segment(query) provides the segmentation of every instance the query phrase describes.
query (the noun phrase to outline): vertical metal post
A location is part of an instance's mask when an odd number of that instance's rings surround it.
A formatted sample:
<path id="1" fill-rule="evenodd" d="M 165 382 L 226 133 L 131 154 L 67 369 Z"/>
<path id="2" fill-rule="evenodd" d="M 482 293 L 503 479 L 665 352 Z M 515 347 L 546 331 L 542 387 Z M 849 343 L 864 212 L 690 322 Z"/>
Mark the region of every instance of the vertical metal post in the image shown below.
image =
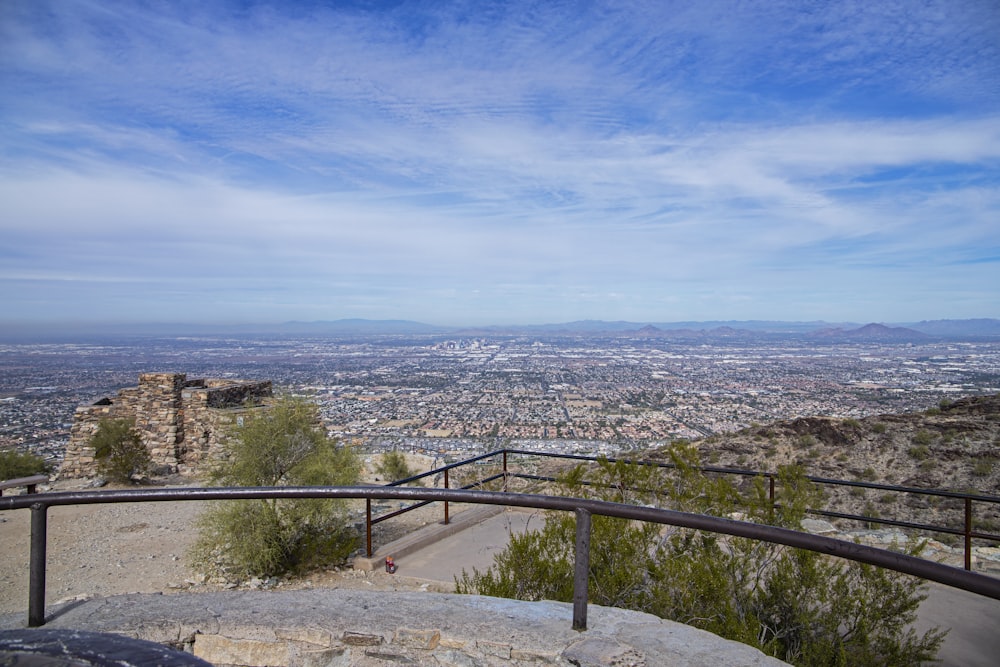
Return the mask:
<path id="1" fill-rule="evenodd" d="M 444 523 L 445 525 L 449 524 L 449 503 L 446 499 L 444 502 Z M 444 488 L 449 490 L 449 470 L 446 468 L 444 471 Z"/>
<path id="2" fill-rule="evenodd" d="M 573 613 L 573 620 L 572 629 L 582 631 L 587 630 L 587 608 L 589 593 L 588 585 L 589 581 L 590 546 L 591 532 L 591 514 L 588 510 L 578 507 L 575 511 L 576 517 L 576 542 L 574 576 Z"/>
<path id="3" fill-rule="evenodd" d="M 30 544 L 28 627 L 38 627 L 43 625 L 45 621 L 45 603 L 47 544 L 47 505 L 40 503 L 36 503 L 31 506 L 31 527 Z"/>
<path id="4" fill-rule="evenodd" d="M 972 522 L 971 498 L 965 498 L 965 518 L 964 551 L 965 569 L 971 571 L 971 544 Z"/>
<path id="5" fill-rule="evenodd" d="M 370 558 L 372 555 L 372 534 L 371 511 L 371 499 L 366 497 L 366 557 Z"/>
<path id="6" fill-rule="evenodd" d="M 503 468 L 503 492 L 507 492 L 508 488 L 507 479 L 508 481 L 508 466 L 507 451 L 508 450 L 504 449 L 502 454 Z"/>
<path id="7" fill-rule="evenodd" d="M 775 498 L 775 479 L 773 475 L 769 473 L 768 477 L 769 481 L 769 501 L 773 509 Z"/>

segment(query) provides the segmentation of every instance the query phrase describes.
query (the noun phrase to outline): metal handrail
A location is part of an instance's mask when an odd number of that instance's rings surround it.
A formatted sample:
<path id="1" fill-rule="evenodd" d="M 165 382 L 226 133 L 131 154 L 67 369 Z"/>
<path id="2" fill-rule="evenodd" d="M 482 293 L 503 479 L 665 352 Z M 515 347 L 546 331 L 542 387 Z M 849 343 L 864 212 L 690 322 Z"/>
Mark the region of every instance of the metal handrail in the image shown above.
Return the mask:
<path id="1" fill-rule="evenodd" d="M 827 510 L 805 509 L 807 514 L 832 518 L 868 522 L 933 532 L 938 532 L 955 535 L 966 535 L 966 530 L 931 524 L 925 524 L 885 518 L 845 513 Z M 510 478 L 522 479 L 528 481 L 559 482 L 558 478 L 550 476 L 514 472 L 506 475 Z M 1000 542 L 1000 535 L 975 531 L 969 534 L 974 538 Z M 969 499 L 976 499 L 989 501 L 992 497 L 988 496 L 973 496 Z M 594 486 L 591 482 L 583 481 L 579 484 L 585 486 Z M 757 473 L 757 476 L 769 476 L 773 473 Z M 397 515 L 411 509 L 406 508 L 395 513 Z M 901 492 L 905 491 L 906 487 L 896 487 Z M 492 481 L 493 477 L 483 481 Z M 771 501 L 775 501 L 772 493 Z M 386 517 L 379 517 L 379 520 Z"/>
<path id="2" fill-rule="evenodd" d="M 944 497 L 959 499 L 970 499 L 983 502 L 1000 503 L 1000 496 L 935 489 L 889 485 L 871 482 L 838 479 L 804 475 L 805 479 L 818 484 L 847 486 Z M 627 464 L 676 469 L 676 464 L 668 462 L 633 459 L 624 459 L 583 455 L 575 455 L 512 449 L 494 451 L 476 458 L 482 458 L 504 452 L 511 454 L 596 462 L 604 460 L 610 463 L 622 462 Z M 702 472 L 754 477 L 778 477 L 778 472 L 707 466 L 697 466 L 692 469 Z M 450 466 L 467 463 L 463 461 Z"/>
<path id="3" fill-rule="evenodd" d="M 871 482 L 844 480 L 806 475 L 805 479 L 820 485 L 836 485 L 964 500 L 964 524 L 961 529 L 824 510 L 808 509 L 808 514 L 954 535 L 964 537 L 964 569 L 972 570 L 972 538 L 1000 542 L 1000 535 L 973 530 L 972 513 L 972 501 L 1000 505 L 1000 496 L 953 491 L 889 485 Z M 445 488 L 448 488 L 448 471 L 492 457 L 502 456 L 502 473 L 463 487 L 471 488 L 502 477 L 505 481 L 511 477 L 535 481 L 558 481 L 553 477 L 509 472 L 508 467 L 508 455 L 541 457 L 590 462 L 606 461 L 670 469 L 676 469 L 676 463 L 635 459 L 624 459 L 504 448 L 479 455 L 400 480 L 392 482 L 388 486 L 402 485 L 441 473 L 445 474 Z M 696 470 L 706 473 L 768 478 L 770 502 L 775 502 L 775 482 L 779 476 L 776 472 L 708 466 L 697 466 Z M 372 557 L 371 534 L 372 525 L 426 505 L 426 502 L 399 509 L 373 519 L 369 502 L 367 521 L 367 556 Z M 447 501 L 445 507 L 445 524 L 449 521 Z"/>
<path id="4" fill-rule="evenodd" d="M 44 474 L 31 475 L 31 476 L 7 479 L 0 478 L 0 497 L 5 489 L 12 488 L 25 487 L 27 495 L 36 493 L 38 485 L 47 483 L 49 479 L 48 475 Z"/>
<path id="5" fill-rule="evenodd" d="M 37 627 L 45 623 L 45 588 L 48 508 L 53 506 L 135 502 L 302 498 L 346 498 L 420 500 L 499 505 L 575 512 L 577 519 L 577 542 L 574 577 L 573 628 L 582 630 L 587 628 L 587 574 L 589 570 L 590 514 L 657 523 L 765 541 L 848 559 L 890 569 L 1000 600 L 1000 580 L 896 552 L 783 528 L 673 510 L 635 506 L 598 500 L 545 495 L 446 489 L 382 487 L 257 487 L 138 489 L 62 492 L 0 498 L 0 510 L 31 508 L 31 518 L 28 626 Z"/>
<path id="6" fill-rule="evenodd" d="M 964 569 L 972 570 L 972 538 L 1000 542 L 1000 536 L 973 530 L 972 511 L 972 501 L 1000 505 L 1000 496 L 934 489 L 889 485 L 871 482 L 847 480 L 805 475 L 805 479 L 820 485 L 843 486 L 956 499 L 964 502 L 964 524 L 962 529 L 914 523 L 882 518 L 810 509 L 807 513 L 821 516 L 910 528 L 960 536 L 964 537 Z M 508 454 L 536 456 L 594 462 L 605 460 L 611 463 L 623 462 L 629 464 L 676 469 L 676 464 L 659 461 L 624 459 L 520 450 L 505 449 L 500 451 L 504 453 L 505 471 Z M 775 481 L 779 476 L 776 472 L 706 466 L 696 466 L 695 470 L 707 473 L 767 478 L 769 482 L 769 492 L 771 503 L 775 501 Z"/>

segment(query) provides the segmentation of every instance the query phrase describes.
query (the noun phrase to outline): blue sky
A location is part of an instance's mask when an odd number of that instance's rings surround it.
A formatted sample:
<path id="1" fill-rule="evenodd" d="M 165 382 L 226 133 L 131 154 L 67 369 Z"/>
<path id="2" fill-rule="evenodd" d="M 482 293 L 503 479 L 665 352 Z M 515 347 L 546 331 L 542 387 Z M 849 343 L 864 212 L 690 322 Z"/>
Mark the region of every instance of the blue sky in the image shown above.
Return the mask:
<path id="1" fill-rule="evenodd" d="M 269 322 L 350 318 L 407 319 L 450 325 L 562 322 L 584 318 L 643 321 L 755 319 L 903 322 L 939 318 L 1000 317 L 1000 4 L 993 0 L 818 2 L 147 2 L 3 0 L 0 14 L 0 322 L 96 321 Z"/>

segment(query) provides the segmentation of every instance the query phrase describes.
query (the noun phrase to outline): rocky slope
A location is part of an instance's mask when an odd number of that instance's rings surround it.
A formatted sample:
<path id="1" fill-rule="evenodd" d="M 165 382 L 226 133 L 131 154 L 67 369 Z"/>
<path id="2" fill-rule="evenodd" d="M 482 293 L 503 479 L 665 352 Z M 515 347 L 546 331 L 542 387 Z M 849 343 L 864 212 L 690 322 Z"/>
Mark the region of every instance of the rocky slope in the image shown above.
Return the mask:
<path id="1" fill-rule="evenodd" d="M 806 417 L 751 427 L 739 432 L 703 439 L 696 442 L 705 465 L 772 471 L 785 464 L 800 464 L 811 476 L 920 488 L 953 490 L 993 496 L 1000 496 L 1000 394 L 943 401 L 939 407 L 922 413 L 877 415 L 861 419 Z M 963 501 L 912 494 L 897 494 L 882 490 L 827 486 L 826 509 L 872 516 L 961 528 Z M 974 529 L 985 532 L 1000 534 L 1000 504 L 974 503 Z"/>

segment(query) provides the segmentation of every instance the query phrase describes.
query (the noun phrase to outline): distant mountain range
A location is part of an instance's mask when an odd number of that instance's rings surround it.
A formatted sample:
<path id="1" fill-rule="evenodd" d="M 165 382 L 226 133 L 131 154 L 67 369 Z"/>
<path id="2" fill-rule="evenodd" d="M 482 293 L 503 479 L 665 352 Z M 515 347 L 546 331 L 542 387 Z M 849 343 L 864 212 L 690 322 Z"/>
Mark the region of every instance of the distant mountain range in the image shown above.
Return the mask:
<path id="1" fill-rule="evenodd" d="M 890 327 L 873 323 L 862 327 L 848 330 L 837 328 L 827 328 L 812 332 L 808 334 L 810 338 L 821 340 L 828 340 L 832 339 L 848 341 L 853 340 L 861 341 L 906 342 L 921 342 L 933 338 L 931 335 L 911 328 L 901 327 Z"/>
<path id="2" fill-rule="evenodd" d="M 939 339 L 986 340 L 1000 339 L 1000 319 L 972 319 L 968 320 L 942 320 L 898 325 L 813 322 L 729 321 L 654 323 L 640 323 L 621 321 L 607 322 L 590 320 L 550 325 L 494 327 L 464 331 L 471 334 L 527 334 L 612 336 L 642 338 L 722 340 L 733 340 L 772 337 L 804 337 L 817 342 L 857 341 L 862 342 L 923 342 Z"/>
<path id="3" fill-rule="evenodd" d="M 444 333 L 453 329 L 407 320 L 371 320 L 354 318 L 329 321 L 299 322 L 293 321 L 277 325 L 276 331 L 283 333 L 319 333 L 332 332 L 348 334 L 425 334 Z"/>
<path id="4" fill-rule="evenodd" d="M 499 335 L 530 336 L 573 336 L 694 341 L 802 338 L 818 343 L 859 341 L 896 343 L 923 342 L 935 340 L 1000 340 L 1000 319 L 939 320 L 892 324 L 872 323 L 789 322 L 760 320 L 732 321 L 635 322 L 590 320 L 538 325 L 517 325 L 474 327 L 445 327 L 407 320 L 346 319 L 308 322 L 294 321 L 276 324 L 211 325 L 207 324 L 163 323 L 50 327 L 44 330 L 26 325 L 21 327 L 5 326 L 0 333 L 0 339 L 24 341 L 74 340 L 80 337 L 135 336 L 237 336 L 242 335 L 359 336 L 398 335 L 483 336 Z"/>

